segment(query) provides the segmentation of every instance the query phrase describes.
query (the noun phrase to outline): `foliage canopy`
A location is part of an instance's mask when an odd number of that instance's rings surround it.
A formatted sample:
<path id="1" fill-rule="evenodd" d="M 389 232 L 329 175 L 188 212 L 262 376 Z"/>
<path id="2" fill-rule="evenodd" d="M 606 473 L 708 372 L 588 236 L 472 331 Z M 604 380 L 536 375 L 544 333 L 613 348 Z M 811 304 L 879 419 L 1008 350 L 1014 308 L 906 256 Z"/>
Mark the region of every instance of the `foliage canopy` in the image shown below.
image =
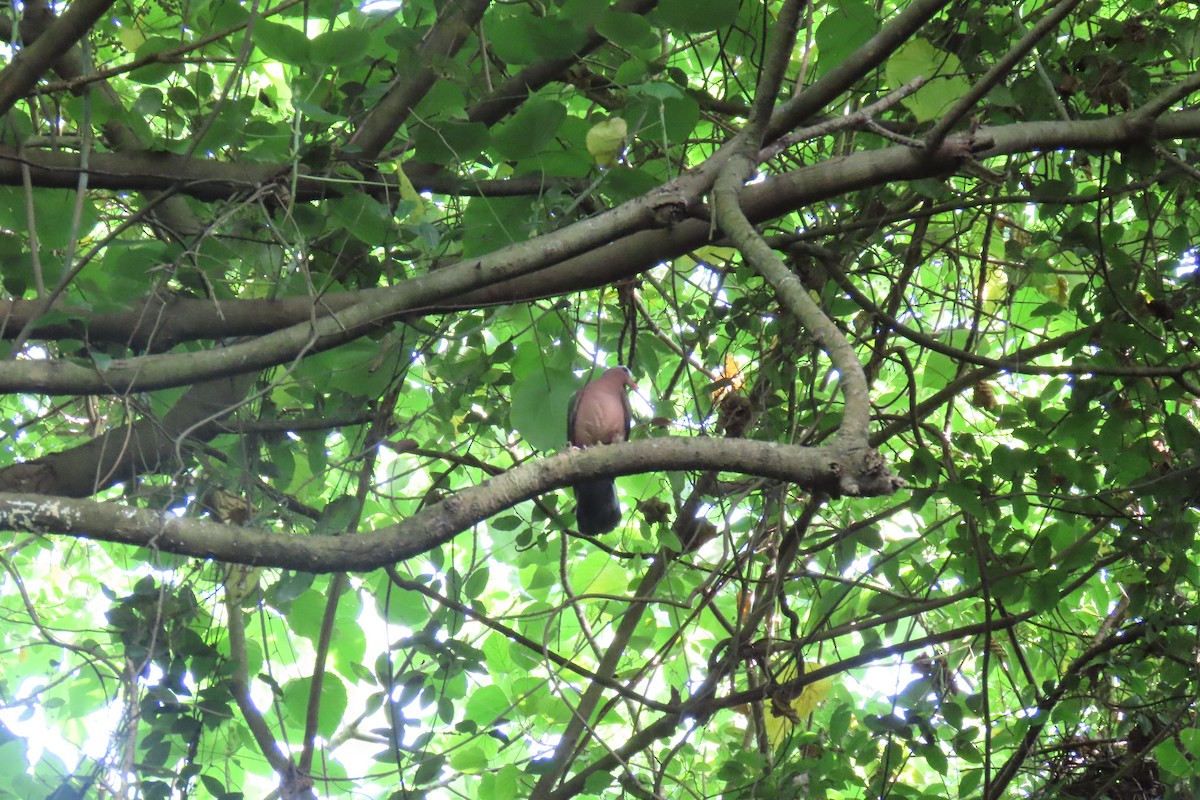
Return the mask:
<path id="1" fill-rule="evenodd" d="M 0 797 L 229 797 L 810 798 L 1194 797 L 1200 786 L 1197 518 L 1200 484 L 1197 235 L 1200 22 L 1194 5 L 1165 2 L 597 0 L 411 0 L 372 10 L 333 0 L 159 3 L 79 0 L 6 6 L 0 92 L 0 349 L 0 528 Z M 632 443 L 563 453 L 566 402 L 591 373 L 628 362 L 640 382 Z M 618 476 L 625 520 L 595 540 L 574 533 L 569 485 L 586 475 Z"/>

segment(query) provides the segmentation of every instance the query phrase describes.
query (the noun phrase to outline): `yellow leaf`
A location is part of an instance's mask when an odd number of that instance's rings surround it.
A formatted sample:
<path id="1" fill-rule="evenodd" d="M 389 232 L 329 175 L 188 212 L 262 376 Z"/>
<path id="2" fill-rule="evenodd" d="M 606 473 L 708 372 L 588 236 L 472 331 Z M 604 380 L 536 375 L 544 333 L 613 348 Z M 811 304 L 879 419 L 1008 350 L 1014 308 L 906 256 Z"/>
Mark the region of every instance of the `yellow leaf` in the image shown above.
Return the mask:
<path id="1" fill-rule="evenodd" d="M 1007 272 L 1001 268 L 992 268 L 989 272 L 983 285 L 980 299 L 985 310 L 989 312 L 994 311 L 996 307 L 1007 299 L 1009 282 Z"/>
<path id="2" fill-rule="evenodd" d="M 695 260 L 708 263 L 726 263 L 733 260 L 738 254 L 737 249 L 730 247 L 724 247 L 712 245 L 707 245 L 691 251 L 691 255 Z"/>
<path id="3" fill-rule="evenodd" d="M 724 359 L 723 369 L 712 394 L 714 404 L 728 393 L 743 390 L 745 379 L 741 369 L 733 355 L 727 354 Z"/>
<path id="4" fill-rule="evenodd" d="M 1039 291 L 1050 300 L 1062 306 L 1066 306 L 1068 302 L 1070 287 L 1067 280 L 1064 276 L 1058 275 L 1054 283 L 1044 285 L 1039 287 Z"/>
<path id="5" fill-rule="evenodd" d="M 588 132 L 586 136 L 586 146 L 598 166 L 604 168 L 614 165 L 624 148 L 624 142 L 627 132 L 627 122 L 618 116 L 596 124 Z"/>
<path id="6" fill-rule="evenodd" d="M 131 53 L 136 53 L 139 48 L 146 42 L 145 36 L 136 28 L 131 25 L 124 25 L 118 29 L 118 38 L 125 47 Z"/>
<path id="7" fill-rule="evenodd" d="M 225 589 L 228 601 L 235 608 L 245 597 L 258 588 L 259 578 L 262 572 L 262 568 L 239 565 L 229 565 L 225 571 Z"/>
<path id="8" fill-rule="evenodd" d="M 415 188 L 401 167 L 397 162 L 396 171 L 400 196 L 401 200 L 411 202 L 415 205 L 415 210 L 408 215 L 419 219 L 425 213 L 425 205 L 424 200 L 420 194 Z"/>
<path id="9" fill-rule="evenodd" d="M 804 687 L 800 694 L 785 705 L 776 700 L 763 703 L 763 717 L 766 732 L 772 746 L 778 746 L 791 732 L 798 722 L 812 713 L 828 696 L 832 683 L 831 678 L 824 678 Z M 785 683 L 797 677 L 796 663 L 792 662 L 781 668 L 774 678 L 779 683 Z M 805 672 L 817 669 L 821 665 L 814 662 L 805 662 Z M 749 715 L 748 710 L 739 712 Z"/>

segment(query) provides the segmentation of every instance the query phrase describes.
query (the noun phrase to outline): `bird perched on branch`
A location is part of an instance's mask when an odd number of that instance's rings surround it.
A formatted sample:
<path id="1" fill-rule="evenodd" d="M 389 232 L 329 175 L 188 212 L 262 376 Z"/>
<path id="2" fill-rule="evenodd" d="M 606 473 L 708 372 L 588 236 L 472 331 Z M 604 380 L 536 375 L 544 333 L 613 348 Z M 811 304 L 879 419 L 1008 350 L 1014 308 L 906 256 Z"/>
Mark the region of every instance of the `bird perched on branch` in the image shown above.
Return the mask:
<path id="1" fill-rule="evenodd" d="M 623 442 L 629 437 L 632 413 L 625 387 L 638 388 L 628 367 L 621 366 L 608 369 L 602 375 L 588 383 L 572 397 L 568 410 L 568 438 L 572 446 L 582 447 Z M 579 531 L 587 535 L 595 535 L 613 530 L 620 523 L 621 513 L 614 480 L 609 477 L 578 483 L 572 487 L 577 501 L 576 515 Z"/>

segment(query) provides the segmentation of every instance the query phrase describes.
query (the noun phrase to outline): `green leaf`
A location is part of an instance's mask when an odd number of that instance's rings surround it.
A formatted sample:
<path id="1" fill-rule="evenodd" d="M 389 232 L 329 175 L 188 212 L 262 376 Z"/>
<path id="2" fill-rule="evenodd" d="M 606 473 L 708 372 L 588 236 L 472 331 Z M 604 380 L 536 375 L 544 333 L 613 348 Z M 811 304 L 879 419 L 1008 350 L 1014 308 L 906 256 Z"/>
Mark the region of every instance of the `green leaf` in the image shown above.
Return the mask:
<path id="1" fill-rule="evenodd" d="M 732 25 L 737 18 L 738 6 L 737 0 L 661 0 L 651 13 L 651 17 L 667 27 L 682 33 L 699 33 L 717 30 Z"/>
<path id="2" fill-rule="evenodd" d="M 949 763 L 946 756 L 936 744 L 921 748 L 920 755 L 925 759 L 929 766 L 936 774 L 943 775 L 948 774 Z"/>
<path id="3" fill-rule="evenodd" d="M 324 32 L 311 41 L 311 58 L 316 63 L 337 66 L 342 66 L 358 63 L 362 58 L 370 43 L 370 35 L 367 31 L 357 27 L 347 27 L 331 31 Z"/>
<path id="4" fill-rule="evenodd" d="M 353 525 L 360 509 L 359 501 L 355 497 L 343 496 L 333 500 L 325 506 L 322 510 L 314 532 L 318 535 L 335 535 L 348 533 L 351 525 Z"/>
<path id="5" fill-rule="evenodd" d="M 409 629 L 418 629 L 430 619 L 430 613 L 425 598 L 416 592 L 401 591 L 394 588 L 389 592 L 390 581 L 386 575 L 381 572 L 374 585 L 372 595 L 375 600 L 376 608 L 389 623 L 403 626 Z"/>
<path id="6" fill-rule="evenodd" d="M 961 73 L 961 63 L 956 55 L 938 49 L 924 39 L 915 39 L 908 42 L 896 51 L 888 61 L 885 70 L 890 88 L 895 89 L 918 77 L 923 77 L 928 81 L 919 90 L 902 101 L 920 122 L 936 119 L 970 89 L 970 83 Z"/>
<path id="7" fill-rule="evenodd" d="M 659 82 L 651 84 L 643 84 L 630 89 L 632 100 L 626 112 L 626 119 L 643 119 L 643 126 L 636 131 L 638 138 L 666 147 L 678 144 L 690 138 L 700 119 L 700 106 L 691 96 L 680 95 L 677 88 L 669 84 Z"/>
<path id="8" fill-rule="evenodd" d="M 166 80 L 179 69 L 179 65 L 168 61 L 148 64 L 128 72 L 128 78 L 133 81 L 146 84 L 158 83 Z M 179 42 L 163 37 L 150 37 L 136 50 L 135 59 L 147 58 L 168 50 L 178 48 Z"/>
<path id="9" fill-rule="evenodd" d="M 289 25 L 260 19 L 254 21 L 253 38 L 255 46 L 268 57 L 292 65 L 306 65 L 310 59 L 310 41 L 303 32 Z"/>
<path id="10" fill-rule="evenodd" d="M 618 11 L 610 8 L 596 23 L 596 31 L 615 44 L 630 49 L 653 49 L 659 44 L 659 38 L 648 20 L 642 15 Z"/>
<path id="11" fill-rule="evenodd" d="M 1180 730 L 1179 737 L 1187 753 L 1193 761 L 1200 760 L 1200 730 L 1194 727 L 1190 727 Z"/>
<path id="12" fill-rule="evenodd" d="M 319 638 L 322 620 L 324 615 L 327 602 L 323 594 L 315 590 L 311 590 L 303 593 L 293 601 L 287 619 L 292 630 L 298 635 L 315 641 Z"/>
<path id="13" fill-rule="evenodd" d="M 348 703 L 347 691 L 344 684 L 336 674 L 326 671 L 322 678 L 317 713 L 317 734 L 327 740 L 331 739 L 338 729 L 345 716 Z M 303 728 L 307 713 L 312 682 L 310 677 L 290 681 L 283 688 L 283 703 L 288 712 L 288 723 L 299 730 Z"/>
<path id="14" fill-rule="evenodd" d="M 569 370 L 557 369 L 543 371 L 522 376 L 518 380 L 513 391 L 510 418 L 511 426 L 535 449 L 541 451 L 552 451 L 562 447 L 566 442 L 567 408 L 571 397 L 580 386 L 579 382 Z"/>
<path id="15" fill-rule="evenodd" d="M 850 55 L 873 36 L 879 27 L 879 21 L 872 6 L 864 0 L 844 0 L 830 7 L 824 19 L 817 28 L 814 37 L 818 48 L 817 71 L 823 73 L 846 62 Z"/>
<path id="16" fill-rule="evenodd" d="M 507 64 L 527 64 L 539 59 L 552 59 L 569 58 L 578 52 L 586 43 L 586 30 L 573 20 L 551 15 L 542 17 L 535 16 L 525 9 L 520 9 L 511 15 L 493 21 L 488 28 L 489 43 L 497 56 Z"/>
<path id="17" fill-rule="evenodd" d="M 468 161 L 477 156 L 489 142 L 488 128 L 480 123 L 444 122 L 434 126 L 423 126 L 417 130 L 415 155 L 418 160 L 431 163 L 448 164 Z"/>
<path id="18" fill-rule="evenodd" d="M 629 577 L 624 567 L 618 562 L 613 560 L 608 554 L 601 551 L 591 552 L 582 562 L 577 562 L 578 571 L 573 570 L 572 582 L 575 590 L 581 593 L 587 593 L 621 595 L 628 589 Z"/>
<path id="19" fill-rule="evenodd" d="M 1186 758 L 1172 739 L 1167 739 L 1154 747 L 1153 755 L 1158 767 L 1169 774 L 1178 778 L 1191 776 L 1194 772 L 1191 762 Z"/>
<path id="20" fill-rule="evenodd" d="M 553 138 L 566 116 L 566 109 L 560 102 L 535 97 L 526 102 L 521 109 L 492 133 L 492 145 L 499 154 L 506 158 L 518 160 L 530 157 L 541 151 Z"/>
<path id="21" fill-rule="evenodd" d="M 939 352 L 928 352 L 921 374 L 921 383 L 922 387 L 937 389 L 947 384 L 958 375 L 958 362 L 950 356 Z M 961 349 L 967 340 L 966 331 L 952 331 L 947 337 L 943 337 L 949 346 Z"/>
<path id="22" fill-rule="evenodd" d="M 512 710 L 512 703 L 504 691 L 497 686 L 482 686 L 470 693 L 464 711 L 465 717 L 478 723 L 480 729 L 486 729 L 494 724 Z"/>
<path id="23" fill-rule="evenodd" d="M 395 222 L 388 207 L 367 196 L 360 194 L 351 194 L 343 197 L 332 199 L 328 204 L 328 208 L 334 219 L 360 241 L 372 245 L 381 245 L 388 240 Z"/>
<path id="24" fill-rule="evenodd" d="M 42 247 L 60 250 L 68 248 L 72 231 L 80 238 L 89 234 L 98 217 L 98 211 L 88 197 L 78 198 L 74 191 L 40 191 L 33 195 L 34 217 Z M 42 264 L 48 273 L 47 279 L 56 279 L 61 270 L 61 259 Z M 78 225 L 73 226 L 77 208 L 80 213 Z"/>
<path id="25" fill-rule="evenodd" d="M 467 205 L 467 210 L 463 217 L 463 254 L 468 258 L 492 252 L 513 242 L 527 240 L 529 235 L 529 219 L 534 215 L 533 200 L 521 197 L 473 197 Z"/>
<path id="26" fill-rule="evenodd" d="M 471 573 L 463 585 L 463 592 L 466 597 L 474 599 L 479 597 L 486 589 L 490 575 L 490 571 L 485 564 Z"/>
<path id="27" fill-rule="evenodd" d="M 495 757 L 499 751 L 500 742 L 492 737 L 480 736 L 471 740 L 469 744 L 452 752 L 449 759 L 449 765 L 454 769 L 466 774 L 477 774 L 485 772 L 493 766 Z"/>

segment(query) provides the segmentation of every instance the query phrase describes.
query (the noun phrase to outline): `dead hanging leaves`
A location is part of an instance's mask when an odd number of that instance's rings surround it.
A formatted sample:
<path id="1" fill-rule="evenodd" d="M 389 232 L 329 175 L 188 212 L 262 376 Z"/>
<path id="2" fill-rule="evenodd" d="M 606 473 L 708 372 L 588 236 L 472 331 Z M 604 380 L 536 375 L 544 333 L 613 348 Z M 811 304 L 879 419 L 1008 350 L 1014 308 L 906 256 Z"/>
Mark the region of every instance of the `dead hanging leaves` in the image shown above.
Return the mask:
<path id="1" fill-rule="evenodd" d="M 743 391 L 745 384 L 745 379 L 743 373 L 734 356 L 726 354 L 720 375 L 711 387 L 713 404 L 716 405 L 730 393 Z"/>
<path id="2" fill-rule="evenodd" d="M 753 415 L 750 401 L 742 392 L 745 386 L 745 375 L 733 355 L 726 355 L 721 374 L 712 385 L 711 390 L 713 402 L 718 411 L 718 427 L 728 438 L 740 438 L 744 436 L 752 421 Z"/>
<path id="3" fill-rule="evenodd" d="M 993 386 L 987 382 L 981 382 L 974 385 L 971 403 L 973 407 L 989 411 L 994 411 L 998 406 L 998 404 Z"/>

